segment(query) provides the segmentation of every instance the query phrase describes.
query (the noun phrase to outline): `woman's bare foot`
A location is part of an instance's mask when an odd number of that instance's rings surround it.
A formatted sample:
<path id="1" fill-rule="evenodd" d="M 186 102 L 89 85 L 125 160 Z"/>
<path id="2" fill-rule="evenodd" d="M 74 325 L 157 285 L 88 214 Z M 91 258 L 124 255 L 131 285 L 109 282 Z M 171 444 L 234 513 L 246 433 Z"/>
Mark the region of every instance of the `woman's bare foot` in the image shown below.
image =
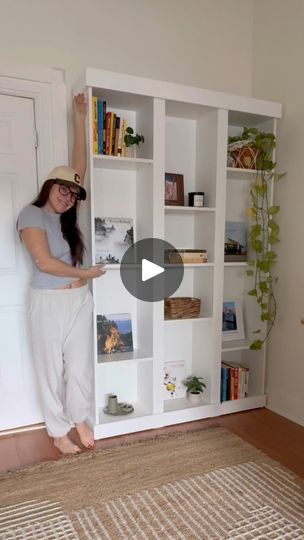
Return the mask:
<path id="1" fill-rule="evenodd" d="M 88 427 L 85 422 L 82 422 L 78 424 L 75 424 L 75 426 L 81 442 L 86 448 L 92 448 L 94 445 L 94 439 L 93 434 Z"/>
<path id="2" fill-rule="evenodd" d="M 63 435 L 65 436 L 54 438 L 54 445 L 59 449 L 62 454 L 76 454 L 81 452 L 81 449 L 71 441 L 67 435 Z"/>

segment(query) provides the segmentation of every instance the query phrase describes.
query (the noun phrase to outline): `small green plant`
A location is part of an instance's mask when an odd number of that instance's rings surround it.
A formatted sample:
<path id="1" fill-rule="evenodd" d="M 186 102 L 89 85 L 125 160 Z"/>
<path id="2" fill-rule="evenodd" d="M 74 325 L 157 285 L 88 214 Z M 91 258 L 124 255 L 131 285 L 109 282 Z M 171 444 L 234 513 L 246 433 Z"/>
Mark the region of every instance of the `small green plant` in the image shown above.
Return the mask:
<path id="1" fill-rule="evenodd" d="M 126 130 L 126 134 L 124 138 L 125 143 L 127 147 L 134 145 L 139 145 L 139 144 L 144 142 L 144 136 L 137 133 L 134 136 L 134 132 L 133 128 L 129 127 L 127 127 Z"/>
<path id="2" fill-rule="evenodd" d="M 255 297 L 260 309 L 260 319 L 268 325 L 262 336 L 262 329 L 257 329 L 252 333 L 261 335 L 261 338 L 253 341 L 249 347 L 253 350 L 260 350 L 267 339 L 275 321 L 277 308 L 273 285 L 278 281 L 273 274 L 273 267 L 276 263 L 277 255 L 274 249 L 274 245 L 279 242 L 279 233 L 280 229 L 275 217 L 280 210 L 279 206 L 271 205 L 269 200 L 273 181 L 282 178 L 287 173 L 279 174 L 275 172 L 276 163 L 272 159 L 273 151 L 276 146 L 275 134 L 260 131 L 256 128 L 244 128 L 241 136 L 229 137 L 228 144 L 232 145 L 241 141 L 256 151 L 256 174 L 255 179 L 250 188 L 251 207 L 248 212 L 252 222 L 249 233 L 249 240 L 253 253 L 253 257 L 247 261 L 250 269 L 246 271 L 247 275 L 253 278 L 254 284 L 253 288 L 248 291 L 249 295 Z"/>
<path id="3" fill-rule="evenodd" d="M 187 388 L 187 392 L 196 394 L 203 393 L 206 386 L 204 383 L 202 378 L 200 377 L 193 376 L 189 376 L 188 378 L 183 381 L 183 383 L 186 387 Z"/>

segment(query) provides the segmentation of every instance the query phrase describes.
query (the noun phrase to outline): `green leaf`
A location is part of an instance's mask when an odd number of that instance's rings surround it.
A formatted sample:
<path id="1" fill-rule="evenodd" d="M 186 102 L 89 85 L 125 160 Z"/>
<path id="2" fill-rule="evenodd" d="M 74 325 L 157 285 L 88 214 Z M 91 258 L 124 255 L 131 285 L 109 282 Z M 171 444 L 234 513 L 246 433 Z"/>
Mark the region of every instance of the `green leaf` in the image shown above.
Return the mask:
<path id="1" fill-rule="evenodd" d="M 248 291 L 248 295 L 253 296 L 257 296 L 257 290 L 255 289 L 251 289 L 253 290 Z"/>
<path id="2" fill-rule="evenodd" d="M 260 329 L 253 331 L 253 334 L 257 334 L 261 333 L 261 329 Z"/>
<path id="3" fill-rule="evenodd" d="M 255 264 L 255 261 L 253 259 L 249 259 L 248 261 L 247 259 L 247 265 L 252 266 L 256 265 Z"/>
<path id="4" fill-rule="evenodd" d="M 274 215 L 278 213 L 280 209 L 280 206 L 271 206 L 268 210 L 268 214 L 270 215 Z"/>
<path id="5" fill-rule="evenodd" d="M 262 303 L 261 306 L 262 309 L 264 310 L 268 308 L 268 304 L 266 303 Z"/>
<path id="6" fill-rule="evenodd" d="M 254 271 L 252 270 L 247 270 L 246 273 L 246 275 L 251 276 L 253 276 L 254 275 Z"/>
<path id="7" fill-rule="evenodd" d="M 277 257 L 277 254 L 275 252 L 271 251 L 267 251 L 265 254 L 265 259 L 270 261 L 274 261 Z"/>
<path id="8" fill-rule="evenodd" d="M 260 340 L 255 340 L 252 344 L 251 342 L 250 349 L 253 350 L 261 350 L 263 342 Z"/>
<path id="9" fill-rule="evenodd" d="M 270 244 L 274 244 L 280 242 L 280 241 L 277 237 L 272 234 L 270 235 L 268 240 Z"/>
<path id="10" fill-rule="evenodd" d="M 269 286 L 267 282 L 268 281 L 260 281 L 259 283 L 259 287 L 262 293 L 266 293 L 265 294 L 269 292 Z"/>
<path id="11" fill-rule="evenodd" d="M 271 321 L 272 318 L 270 313 L 266 313 L 262 314 L 260 318 L 261 318 L 262 321 Z"/>

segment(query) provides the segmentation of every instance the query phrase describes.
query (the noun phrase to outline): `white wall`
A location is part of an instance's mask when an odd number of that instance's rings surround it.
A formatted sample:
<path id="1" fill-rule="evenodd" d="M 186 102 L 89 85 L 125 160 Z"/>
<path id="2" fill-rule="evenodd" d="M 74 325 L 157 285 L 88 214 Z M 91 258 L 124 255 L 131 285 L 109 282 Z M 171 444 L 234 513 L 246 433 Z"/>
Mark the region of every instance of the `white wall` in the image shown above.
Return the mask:
<path id="1" fill-rule="evenodd" d="M 278 219 L 281 229 L 281 243 L 278 249 L 279 261 L 276 268 L 276 275 L 280 278 L 277 285 L 278 317 L 271 336 L 268 352 L 267 384 L 269 397 L 268 404 L 269 408 L 304 426 L 304 327 L 300 323 L 300 319 L 304 317 L 304 172 L 303 164 L 304 146 L 304 78 L 303 62 L 304 40 L 304 0 L 255 0 L 253 64 L 253 95 L 284 103 L 283 119 L 279 122 L 278 143 L 278 167 L 282 172 L 287 171 L 287 177 L 276 186 L 276 202 L 282 207 Z"/>
<path id="2" fill-rule="evenodd" d="M 77 80 L 84 67 L 90 66 L 180 83 L 243 94 L 250 94 L 251 88 L 252 24 L 253 20 L 252 0 L 165 0 L 0 0 L 0 60 L 44 65 L 66 69 L 67 84 L 72 84 Z"/>

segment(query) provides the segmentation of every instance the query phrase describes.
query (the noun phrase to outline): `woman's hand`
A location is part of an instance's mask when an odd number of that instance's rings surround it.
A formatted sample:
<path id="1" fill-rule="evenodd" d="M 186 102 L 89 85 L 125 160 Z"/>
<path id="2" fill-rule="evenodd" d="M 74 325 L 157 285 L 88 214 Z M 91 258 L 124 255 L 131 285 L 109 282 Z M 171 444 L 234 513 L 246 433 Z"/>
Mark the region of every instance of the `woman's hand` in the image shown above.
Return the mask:
<path id="1" fill-rule="evenodd" d="M 95 265 L 97 266 L 93 266 L 87 269 L 86 270 L 86 278 L 88 279 L 92 279 L 97 278 L 101 276 L 106 273 L 106 270 L 104 270 L 104 265 Z"/>
<path id="2" fill-rule="evenodd" d="M 77 119 L 85 119 L 87 112 L 87 104 L 84 93 L 80 93 L 76 95 L 75 95 L 73 99 L 73 112 L 74 120 L 77 121 Z"/>

